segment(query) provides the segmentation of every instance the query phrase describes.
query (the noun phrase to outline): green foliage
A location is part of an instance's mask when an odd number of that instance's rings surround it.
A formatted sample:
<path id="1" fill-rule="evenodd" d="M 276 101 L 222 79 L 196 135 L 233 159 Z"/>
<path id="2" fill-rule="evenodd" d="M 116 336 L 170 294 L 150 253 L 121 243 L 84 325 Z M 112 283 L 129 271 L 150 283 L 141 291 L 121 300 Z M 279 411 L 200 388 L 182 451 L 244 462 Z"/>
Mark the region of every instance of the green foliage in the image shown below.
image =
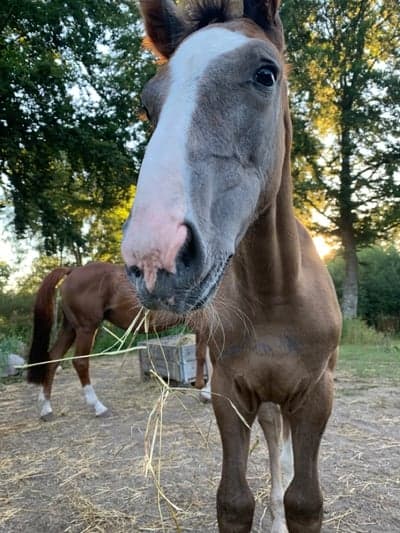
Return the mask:
<path id="1" fill-rule="evenodd" d="M 35 295 L 45 276 L 52 270 L 60 266 L 67 266 L 67 262 L 62 261 L 59 257 L 43 255 L 33 260 L 30 271 L 19 279 L 17 285 L 17 293 L 21 295 Z"/>
<path id="2" fill-rule="evenodd" d="M 140 88 L 153 69 L 149 56 L 141 47 L 142 33 L 137 7 L 131 1 L 85 0 L 57 0 L 51 1 L 3 0 L 0 6 L 0 183 L 5 191 L 6 201 L 15 208 L 14 226 L 19 237 L 31 232 L 42 237 L 45 250 L 51 253 L 67 250 L 75 253 L 77 263 L 86 251 L 85 233 L 93 212 L 109 211 L 127 200 L 136 177 L 146 131 L 137 120 Z"/>
<path id="3" fill-rule="evenodd" d="M 340 238 L 346 217 L 352 224 L 357 245 L 368 244 L 383 236 L 386 230 L 400 223 L 398 167 L 400 163 L 399 139 L 400 135 L 400 57 L 398 53 L 400 45 L 400 11 L 395 0 L 385 0 L 379 3 L 372 0 L 358 1 L 284 0 L 282 14 L 286 31 L 290 68 L 291 97 L 294 117 L 294 173 L 296 180 L 297 201 L 302 204 L 307 203 L 322 211 L 332 224 L 327 230 Z"/>
<path id="4" fill-rule="evenodd" d="M 370 324 L 386 331 L 400 331 L 400 254 L 393 246 L 386 249 L 376 246 L 363 249 L 358 253 L 359 267 L 359 315 Z M 342 256 L 338 255 L 328 263 L 328 268 L 333 278 L 339 299 L 342 297 L 342 286 L 345 264 Z"/>
<path id="5" fill-rule="evenodd" d="M 29 343 L 32 329 L 33 311 L 33 304 L 34 296 L 29 294 L 18 294 L 8 293 L 6 294 L 0 294 L 0 338 L 17 337 L 22 340 L 27 344 Z"/>
<path id="6" fill-rule="evenodd" d="M 383 347 L 388 345 L 388 337 L 382 333 L 377 331 L 366 323 L 366 322 L 360 319 L 345 319 L 343 322 L 342 338 L 341 340 L 342 344 L 364 345 L 379 346 Z"/>
<path id="7" fill-rule="evenodd" d="M 0 261 L 0 294 L 3 293 L 8 282 L 9 278 L 11 274 L 11 268 L 6 262 L 2 261 Z"/>
<path id="8" fill-rule="evenodd" d="M 357 310 L 357 264 L 356 249 L 386 238 L 389 230 L 400 226 L 400 96 L 400 11 L 396 0 L 377 1 L 372 0 L 283 0 L 282 16 L 286 32 L 290 69 L 290 86 L 295 128 L 294 133 L 293 166 L 296 205 L 304 213 L 310 206 L 325 217 L 322 223 L 315 224 L 313 229 L 340 240 L 343 248 L 346 267 L 343 280 L 342 309 L 346 316 L 354 316 Z"/>

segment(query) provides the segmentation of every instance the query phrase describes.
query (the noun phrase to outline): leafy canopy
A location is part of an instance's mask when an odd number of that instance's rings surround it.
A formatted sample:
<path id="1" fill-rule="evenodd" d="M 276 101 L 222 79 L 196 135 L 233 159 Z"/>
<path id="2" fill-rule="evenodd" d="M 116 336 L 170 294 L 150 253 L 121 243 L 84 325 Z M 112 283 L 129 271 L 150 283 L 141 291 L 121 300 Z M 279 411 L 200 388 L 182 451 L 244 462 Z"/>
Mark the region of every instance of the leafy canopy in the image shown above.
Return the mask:
<path id="1" fill-rule="evenodd" d="M 42 236 L 46 251 L 52 253 L 64 249 L 85 248 L 84 227 L 93 211 L 109 211 L 125 202 L 136 179 L 145 133 L 143 126 L 137 122 L 138 95 L 144 79 L 149 77 L 153 67 L 148 55 L 141 48 L 142 30 L 136 6 L 130 1 L 76 0 L 3 0 L 0 5 L 0 181 L 7 203 L 13 205 L 15 214 L 14 224 L 18 237 L 31 233 Z"/>

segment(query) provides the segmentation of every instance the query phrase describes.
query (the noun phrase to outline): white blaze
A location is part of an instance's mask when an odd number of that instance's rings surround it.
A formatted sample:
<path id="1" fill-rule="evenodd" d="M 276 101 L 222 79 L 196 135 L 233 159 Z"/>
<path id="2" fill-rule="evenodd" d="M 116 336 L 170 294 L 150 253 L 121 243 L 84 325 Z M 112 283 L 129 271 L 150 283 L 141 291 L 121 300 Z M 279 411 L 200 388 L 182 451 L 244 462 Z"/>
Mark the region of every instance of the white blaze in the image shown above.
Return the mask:
<path id="1" fill-rule="evenodd" d="M 138 196 L 145 191 L 150 180 L 159 176 L 161 180 L 159 186 L 168 186 L 168 194 L 173 202 L 182 193 L 182 185 L 177 178 L 182 179 L 185 173 L 184 148 L 187 138 L 188 132 L 197 103 L 197 98 L 199 83 L 210 64 L 220 56 L 242 46 L 251 39 L 239 33 L 220 28 L 209 28 L 195 33 L 182 43 L 169 62 L 169 71 L 171 81 L 167 97 L 163 106 L 156 129 L 148 145 L 140 173 L 138 189 Z"/>
<path id="2" fill-rule="evenodd" d="M 140 171 L 137 192 L 132 212 L 133 225 L 140 231 L 128 230 L 123 240 L 122 251 L 125 262 L 129 265 L 132 261 L 144 269 L 146 282 L 150 291 L 154 283 L 157 269 L 162 268 L 174 273 L 175 256 L 186 239 L 186 231 L 181 230 L 188 207 L 185 201 L 185 178 L 188 173 L 185 160 L 185 148 L 191 123 L 197 104 L 199 85 L 209 65 L 220 56 L 244 45 L 250 39 L 241 34 L 221 28 L 207 28 L 192 35 L 179 46 L 169 63 L 169 75 L 170 83 L 165 101 L 159 117 L 157 126 L 148 144 Z"/>

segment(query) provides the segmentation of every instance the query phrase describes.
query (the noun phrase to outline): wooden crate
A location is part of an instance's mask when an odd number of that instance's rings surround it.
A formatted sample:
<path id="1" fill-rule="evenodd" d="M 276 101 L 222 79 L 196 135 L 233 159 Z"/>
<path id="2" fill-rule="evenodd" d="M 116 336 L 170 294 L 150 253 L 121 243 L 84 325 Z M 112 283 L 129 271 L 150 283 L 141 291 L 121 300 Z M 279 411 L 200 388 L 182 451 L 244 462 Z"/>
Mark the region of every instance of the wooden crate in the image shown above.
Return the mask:
<path id="1" fill-rule="evenodd" d="M 196 337 L 193 333 L 183 335 L 174 335 L 162 337 L 158 339 L 150 339 L 141 343 L 139 353 L 140 365 L 142 380 L 148 378 L 151 369 L 165 379 L 181 385 L 188 385 L 195 381 L 196 375 Z"/>

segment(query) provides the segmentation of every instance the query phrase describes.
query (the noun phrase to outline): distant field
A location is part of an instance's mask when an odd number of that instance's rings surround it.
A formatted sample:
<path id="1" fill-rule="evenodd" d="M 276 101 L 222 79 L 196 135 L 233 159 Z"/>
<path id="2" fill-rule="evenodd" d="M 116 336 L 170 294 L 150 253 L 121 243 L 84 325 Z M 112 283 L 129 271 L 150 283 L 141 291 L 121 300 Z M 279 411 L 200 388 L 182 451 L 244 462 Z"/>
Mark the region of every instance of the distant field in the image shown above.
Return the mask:
<path id="1" fill-rule="evenodd" d="M 353 374 L 360 378 L 371 378 L 376 377 L 390 380 L 400 382 L 400 342 L 393 342 L 383 346 L 369 345 L 345 344 L 341 346 L 338 367 L 342 372 Z"/>

